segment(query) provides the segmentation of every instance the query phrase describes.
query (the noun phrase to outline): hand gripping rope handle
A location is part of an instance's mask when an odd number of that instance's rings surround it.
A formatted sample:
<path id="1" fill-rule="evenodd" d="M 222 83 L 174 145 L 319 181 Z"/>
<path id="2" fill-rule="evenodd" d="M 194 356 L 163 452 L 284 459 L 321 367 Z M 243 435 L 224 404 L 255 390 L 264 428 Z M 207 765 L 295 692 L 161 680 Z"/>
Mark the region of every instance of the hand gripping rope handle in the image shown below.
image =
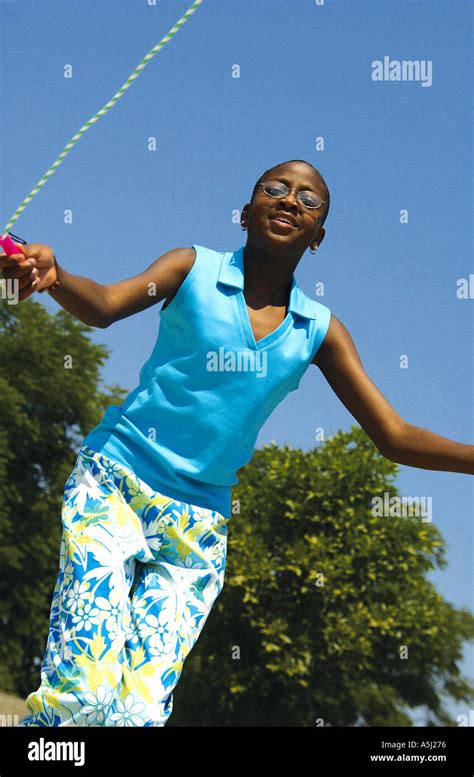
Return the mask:
<path id="1" fill-rule="evenodd" d="M 63 150 L 55 162 L 17 209 L 5 228 L 4 232 L 0 237 L 0 246 L 6 255 L 10 256 L 19 252 L 18 247 L 12 239 L 13 236 L 20 244 L 26 242 L 8 232 L 22 212 L 46 181 L 54 172 L 81 136 L 111 108 L 125 92 L 159 50 L 168 42 L 202 2 L 202 0 L 196 0 L 177 23 L 171 28 L 167 34 L 143 59 L 132 74 L 109 102 L 76 133 Z"/>
<path id="2" fill-rule="evenodd" d="M 17 244 L 11 239 L 10 235 L 6 234 L 8 235 L 0 237 L 0 244 L 5 254 L 9 256 L 21 253 L 18 248 Z M 18 243 L 26 244 L 26 242 L 20 238 L 14 236 Z"/>

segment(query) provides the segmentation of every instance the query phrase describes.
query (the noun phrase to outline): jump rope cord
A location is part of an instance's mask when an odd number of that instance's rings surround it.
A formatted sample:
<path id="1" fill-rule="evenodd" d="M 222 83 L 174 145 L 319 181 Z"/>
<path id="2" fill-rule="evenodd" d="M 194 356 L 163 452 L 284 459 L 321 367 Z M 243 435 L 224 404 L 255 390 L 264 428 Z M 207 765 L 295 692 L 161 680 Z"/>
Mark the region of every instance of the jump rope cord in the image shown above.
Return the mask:
<path id="1" fill-rule="evenodd" d="M 17 209 L 8 223 L 5 228 L 3 234 L 7 233 L 30 202 L 40 189 L 61 163 L 65 157 L 83 134 L 104 115 L 105 115 L 124 93 L 138 76 L 148 63 L 163 46 L 170 40 L 193 13 L 202 2 L 202 0 L 195 0 L 195 1 L 176 24 L 171 28 L 167 34 L 143 59 L 124 84 L 108 103 L 94 116 L 88 121 L 83 126 L 73 137 L 67 144 L 54 163 L 41 179 L 35 187 Z"/>

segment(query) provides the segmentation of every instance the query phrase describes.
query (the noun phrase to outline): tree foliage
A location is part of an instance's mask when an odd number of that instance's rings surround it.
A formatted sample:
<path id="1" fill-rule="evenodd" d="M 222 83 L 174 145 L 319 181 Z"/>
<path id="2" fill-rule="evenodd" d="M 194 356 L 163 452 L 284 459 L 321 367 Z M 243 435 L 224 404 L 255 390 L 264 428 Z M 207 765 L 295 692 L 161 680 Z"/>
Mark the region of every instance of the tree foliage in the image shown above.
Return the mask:
<path id="1" fill-rule="evenodd" d="M 98 389 L 100 370 L 109 354 L 105 347 L 93 344 L 86 334 L 93 330 L 62 310 L 52 317 L 42 304 L 27 299 L 19 305 L 1 304 L 0 309 L 0 394 L 2 398 L 0 419 L 0 688 L 24 696 L 37 686 L 39 674 L 38 660 L 43 654 L 47 636 L 51 599 L 58 568 L 61 531 L 61 507 L 64 484 L 74 464 L 79 444 L 88 432 L 99 420 L 106 406 L 122 400 L 124 391 L 117 386 L 107 387 L 107 394 Z"/>
<path id="2" fill-rule="evenodd" d="M 255 451 L 252 461 L 239 472 L 239 485 L 233 489 L 233 499 L 240 499 L 240 514 L 233 515 L 229 523 L 228 555 L 225 585 L 196 645 L 187 659 L 174 696 L 174 711 L 169 725 L 285 726 L 412 726 L 409 711 L 422 706 L 427 725 L 456 725 L 445 709 L 446 700 L 471 701 L 473 689 L 460 674 L 463 641 L 474 637 L 474 619 L 468 611 L 451 606 L 426 578 L 431 569 L 445 567 L 445 543 L 437 527 L 415 515 L 404 517 L 378 517 L 372 513 L 372 497 L 398 494 L 393 482 L 398 466 L 381 456 L 367 435 L 355 425 L 349 433 L 338 433 L 319 448 L 306 452 L 272 444 Z"/>

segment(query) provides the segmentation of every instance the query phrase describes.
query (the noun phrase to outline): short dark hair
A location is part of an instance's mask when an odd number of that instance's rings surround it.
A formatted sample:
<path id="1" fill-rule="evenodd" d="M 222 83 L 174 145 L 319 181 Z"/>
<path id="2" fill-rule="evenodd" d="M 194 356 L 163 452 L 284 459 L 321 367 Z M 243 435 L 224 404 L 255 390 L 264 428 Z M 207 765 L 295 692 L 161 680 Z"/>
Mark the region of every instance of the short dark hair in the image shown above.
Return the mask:
<path id="1" fill-rule="evenodd" d="M 251 205 L 252 203 L 260 183 L 266 175 L 282 165 L 291 162 L 301 162 L 311 167 L 324 185 L 326 192 L 326 203 L 325 212 L 321 223 L 321 227 L 327 218 L 329 212 L 330 202 L 330 193 L 327 185 L 321 173 L 310 163 L 305 160 L 299 159 L 291 159 L 275 165 L 270 168 L 263 173 L 261 175 L 257 181 L 252 192 L 250 203 Z"/>

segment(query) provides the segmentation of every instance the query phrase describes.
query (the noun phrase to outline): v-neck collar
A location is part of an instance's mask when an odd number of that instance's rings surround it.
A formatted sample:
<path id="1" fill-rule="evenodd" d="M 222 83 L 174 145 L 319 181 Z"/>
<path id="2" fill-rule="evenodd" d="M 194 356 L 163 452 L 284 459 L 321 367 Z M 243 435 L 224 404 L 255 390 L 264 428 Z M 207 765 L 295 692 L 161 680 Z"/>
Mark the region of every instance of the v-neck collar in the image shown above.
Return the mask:
<path id="1" fill-rule="evenodd" d="M 249 347 L 255 350 L 261 350 L 269 345 L 283 335 L 292 322 L 292 315 L 289 310 L 284 319 L 277 328 L 262 338 L 256 340 L 251 324 L 249 313 L 243 290 L 238 290 L 237 295 L 237 301 L 241 320 Z"/>
<path id="2" fill-rule="evenodd" d="M 244 245 L 234 252 L 224 252 L 218 277 L 218 282 L 238 288 L 236 297 L 240 320 L 248 347 L 254 350 L 263 350 L 283 337 L 293 322 L 293 313 L 309 318 L 315 318 L 315 314 L 302 290 L 298 286 L 294 272 L 292 278 L 287 315 L 277 328 L 263 338 L 256 340 L 252 329 L 247 305 L 243 291 L 244 287 Z"/>

